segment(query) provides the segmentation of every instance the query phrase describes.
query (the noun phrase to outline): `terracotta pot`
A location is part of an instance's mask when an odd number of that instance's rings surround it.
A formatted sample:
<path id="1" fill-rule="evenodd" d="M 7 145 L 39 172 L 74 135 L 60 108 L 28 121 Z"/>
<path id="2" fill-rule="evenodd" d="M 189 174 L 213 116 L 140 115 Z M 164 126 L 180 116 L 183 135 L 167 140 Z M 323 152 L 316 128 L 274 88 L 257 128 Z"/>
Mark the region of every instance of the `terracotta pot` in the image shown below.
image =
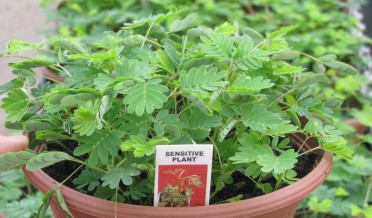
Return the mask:
<path id="1" fill-rule="evenodd" d="M 42 71 L 44 76 L 53 81 L 64 82 L 64 79 L 57 74 L 53 72 L 47 68 L 43 68 Z"/>
<path id="2" fill-rule="evenodd" d="M 346 124 L 352 127 L 356 130 L 356 133 L 361 134 L 362 134 L 366 133 L 367 127 L 361 123 L 360 124 L 359 120 L 355 119 L 350 119 L 345 121 Z"/>
<path id="3" fill-rule="evenodd" d="M 117 217 L 129 218 L 148 217 L 160 218 L 171 217 L 206 217 L 231 218 L 244 217 L 267 218 L 286 218 L 293 217 L 300 202 L 316 188 L 322 184 L 331 171 L 333 155 L 328 152 L 319 152 L 317 166 L 308 175 L 291 185 L 269 194 L 238 202 L 215 205 L 183 208 L 165 208 L 133 205 L 118 203 L 116 209 L 117 213 Z M 99 199 L 76 191 L 67 187 L 62 186 L 61 190 L 67 205 L 72 213 L 77 218 L 90 218 L 101 217 L 108 218 L 115 217 L 115 203 L 110 201 Z M 25 174 L 35 187 L 44 193 L 56 188 L 58 183 L 47 175 L 42 171 L 31 172 L 24 170 Z M 56 218 L 63 218 L 67 216 L 59 209 L 55 195 L 51 202 L 51 207 Z"/>

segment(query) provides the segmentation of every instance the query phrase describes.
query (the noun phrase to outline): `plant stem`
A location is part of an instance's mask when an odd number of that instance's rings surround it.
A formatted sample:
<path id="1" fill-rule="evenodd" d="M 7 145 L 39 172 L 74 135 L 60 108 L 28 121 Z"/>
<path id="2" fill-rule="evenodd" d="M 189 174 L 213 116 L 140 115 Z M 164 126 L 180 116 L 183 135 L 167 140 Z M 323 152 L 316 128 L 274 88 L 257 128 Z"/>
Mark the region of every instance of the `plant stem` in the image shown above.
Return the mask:
<path id="1" fill-rule="evenodd" d="M 368 207 L 369 195 L 370 197 L 372 186 L 372 176 L 370 176 L 369 186 L 368 184 L 368 186 L 366 195 L 364 200 L 363 207 Z"/>
<path id="2" fill-rule="evenodd" d="M 303 142 L 301 146 L 299 148 L 297 152 L 298 154 L 300 152 L 303 147 L 306 143 L 308 139 L 312 138 L 312 136 L 308 137 L 306 137 L 306 138 Z"/>
<path id="3" fill-rule="evenodd" d="M 281 183 L 283 177 L 285 173 L 284 171 L 279 177 L 275 185 L 274 190 L 274 191 L 278 190 L 279 187 Z"/>
<path id="4" fill-rule="evenodd" d="M 267 106 L 265 107 L 268 108 L 273 104 L 288 94 L 297 89 L 295 88 L 293 89 L 292 89 L 283 94 L 276 99 Z"/>
<path id="5" fill-rule="evenodd" d="M 107 173 L 106 171 L 96 167 L 92 167 L 90 166 L 85 162 L 72 157 L 73 158 L 68 159 L 71 161 L 73 161 L 89 167 L 95 170 L 105 174 Z"/>
<path id="6" fill-rule="evenodd" d="M 305 154 L 313 151 L 321 148 L 319 145 L 318 147 L 316 147 L 312 149 L 306 151 L 300 154 L 299 154 L 298 158 L 299 157 Z"/>
<path id="7" fill-rule="evenodd" d="M 208 137 L 212 143 L 214 148 L 215 148 L 217 155 L 219 160 L 220 166 L 221 171 L 223 171 L 223 166 L 221 158 L 220 153 L 216 145 L 216 144 L 212 138 L 208 136 Z"/>
<path id="8" fill-rule="evenodd" d="M 153 26 L 153 23 L 151 23 L 146 33 L 144 41 L 142 43 L 141 48 L 143 48 L 146 41 L 148 41 L 148 39 L 147 39 L 150 32 Z"/>
<path id="9" fill-rule="evenodd" d="M 56 66 L 60 67 L 63 71 L 71 77 L 72 75 L 62 66 L 58 63 L 57 62 Z"/>
<path id="10" fill-rule="evenodd" d="M 40 77 L 42 77 L 51 81 L 52 81 L 56 83 L 62 84 L 64 83 L 59 81 L 43 75 Z"/>
<path id="11" fill-rule="evenodd" d="M 125 158 L 117 164 L 116 167 L 118 167 L 128 159 L 126 158 Z"/>
<path id="12" fill-rule="evenodd" d="M 266 39 L 262 41 L 254 47 L 254 49 L 258 48 L 260 46 L 265 43 L 266 43 L 267 40 Z"/>
<path id="13" fill-rule="evenodd" d="M 85 166 L 83 164 L 81 165 L 74 171 L 72 172 L 74 173 L 72 173 L 63 181 L 58 185 L 58 187 L 62 186 L 65 182 L 71 178 L 82 166 Z"/>

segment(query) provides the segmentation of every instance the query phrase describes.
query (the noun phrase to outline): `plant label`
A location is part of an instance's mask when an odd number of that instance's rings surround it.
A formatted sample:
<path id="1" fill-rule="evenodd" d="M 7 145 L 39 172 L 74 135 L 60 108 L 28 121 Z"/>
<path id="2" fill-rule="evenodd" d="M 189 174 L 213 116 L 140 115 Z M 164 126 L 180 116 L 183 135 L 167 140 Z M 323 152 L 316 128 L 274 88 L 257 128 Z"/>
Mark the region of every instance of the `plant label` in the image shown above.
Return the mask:
<path id="1" fill-rule="evenodd" d="M 212 166 L 213 148 L 213 144 L 192 144 L 190 145 L 158 145 L 156 148 L 156 166 L 155 173 L 154 206 L 159 207 L 179 207 L 202 206 L 209 204 L 210 190 L 211 170 Z"/>

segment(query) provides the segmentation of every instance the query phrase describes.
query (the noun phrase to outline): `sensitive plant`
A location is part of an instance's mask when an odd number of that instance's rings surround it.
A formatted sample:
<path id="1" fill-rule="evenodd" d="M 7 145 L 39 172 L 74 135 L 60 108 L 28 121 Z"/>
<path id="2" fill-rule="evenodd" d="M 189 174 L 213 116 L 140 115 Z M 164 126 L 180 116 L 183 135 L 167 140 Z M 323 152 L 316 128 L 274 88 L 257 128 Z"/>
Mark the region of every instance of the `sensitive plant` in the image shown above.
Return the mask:
<path id="1" fill-rule="evenodd" d="M 333 124 L 333 110 L 338 108 L 342 102 L 319 91 L 318 85 L 328 79 L 324 74 L 287 63 L 303 53 L 291 49 L 282 37 L 294 28 L 285 27 L 264 36 L 252 29 L 239 30 L 235 25 L 225 23 L 213 29 L 195 25 L 189 18 L 177 19 L 170 12 L 140 19 L 125 25 L 121 31 L 110 34 L 92 44 L 93 48 L 73 40 L 59 39 L 53 45 L 60 52 L 46 51 L 49 55 L 31 58 L 10 65 L 17 78 L 2 86 L 2 92 L 7 93 L 1 107 L 8 113 L 6 127 L 30 132 L 31 146 L 45 144 L 50 148 L 39 153 L 29 150 L 0 156 L 0 170 L 26 165 L 27 170 L 36 170 L 64 161 L 77 163 L 71 174 L 61 181 L 61 185 L 71 179 L 75 189 L 105 199 L 135 204 L 152 205 L 154 178 L 154 160 L 155 146 L 159 144 L 194 144 L 213 143 L 214 149 L 211 201 L 225 187 L 234 183 L 233 175 L 245 176 L 262 194 L 269 193 L 299 180 L 295 168 L 297 161 L 310 153 L 322 150 L 331 151 L 345 159 L 351 159 L 352 151 L 344 145 L 346 141 Z M 53 84 L 45 83 L 32 88 L 35 74 L 33 68 L 49 67 L 59 71 L 65 82 Z M 349 75 L 356 72 L 354 68 L 337 60 L 335 55 L 329 54 L 321 57 L 313 58 L 318 66 L 330 66 Z M 42 45 L 13 41 L 7 45 L 5 56 L 12 56 L 29 49 L 42 50 Z M 56 194 L 62 209 L 69 213 L 59 187 L 46 194 L 40 213 L 44 211 L 51 197 Z M 222 201 L 236 201 L 244 196 L 238 195 Z M 307 142 L 313 140 L 317 143 L 311 149 Z M 297 141 L 291 141 L 289 136 L 297 137 Z"/>

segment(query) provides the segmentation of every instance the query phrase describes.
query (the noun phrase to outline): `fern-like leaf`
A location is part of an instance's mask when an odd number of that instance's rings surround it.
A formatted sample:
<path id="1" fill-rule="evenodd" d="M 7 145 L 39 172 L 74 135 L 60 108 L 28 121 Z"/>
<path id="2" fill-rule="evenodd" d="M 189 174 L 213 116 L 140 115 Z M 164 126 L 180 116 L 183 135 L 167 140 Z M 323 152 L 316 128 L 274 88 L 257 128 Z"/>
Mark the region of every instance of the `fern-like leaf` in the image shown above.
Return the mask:
<path id="1" fill-rule="evenodd" d="M 239 45 L 234 56 L 235 63 L 238 68 L 246 71 L 249 70 L 253 70 L 258 69 L 262 67 L 262 64 L 260 54 L 258 49 L 254 49 L 253 44 L 254 46 L 253 41 L 251 38 L 246 37 L 243 39 L 245 39 L 243 43 L 239 44 Z"/>
<path id="2" fill-rule="evenodd" d="M 181 72 L 179 80 L 180 80 L 181 86 L 183 88 L 187 88 L 193 91 L 204 93 L 214 91 L 218 89 L 219 87 L 227 85 L 230 82 L 226 81 L 224 81 L 221 79 L 227 75 L 227 71 L 225 71 L 217 72 L 217 68 L 207 69 L 206 66 L 204 66 L 197 68 L 193 68 L 189 71 L 188 72 L 184 71 Z"/>
<path id="3" fill-rule="evenodd" d="M 170 142 L 167 138 L 163 137 L 155 137 L 152 139 L 148 141 L 146 141 L 145 137 L 142 135 L 133 135 L 121 145 L 121 149 L 124 151 L 129 151 L 133 152 L 134 156 L 137 157 L 149 156 L 155 153 L 155 151 L 156 145 L 161 144 L 169 144 Z"/>
<path id="4" fill-rule="evenodd" d="M 0 171 L 3 171 L 11 169 L 20 167 L 25 164 L 32 158 L 36 156 L 37 155 L 33 152 L 29 151 L 22 151 L 18 152 L 11 152 L 4 154 L 0 156 Z"/>
<path id="5" fill-rule="evenodd" d="M 96 166 L 100 160 L 105 165 L 108 161 L 109 155 L 116 156 L 119 149 L 119 147 L 122 143 L 121 137 L 123 136 L 123 132 L 117 131 L 107 132 L 103 130 L 97 130 L 94 135 L 88 136 L 81 136 L 77 138 L 83 144 L 79 146 L 74 150 L 74 155 L 79 156 L 88 153 L 90 153 L 88 161 L 88 165 L 92 167 Z"/>
<path id="6" fill-rule="evenodd" d="M 102 127 L 100 123 L 96 118 L 98 113 L 99 108 L 97 103 L 94 103 L 93 105 L 92 101 L 88 101 L 80 107 L 74 112 L 74 116 L 71 117 L 71 119 L 74 123 L 73 129 L 78 133 L 81 135 L 88 135 L 86 136 L 92 135 L 95 130 L 100 127 Z"/>
<path id="7" fill-rule="evenodd" d="M 131 185 L 133 182 L 132 176 L 133 177 L 140 175 L 140 171 L 139 170 L 131 169 L 116 168 L 112 170 L 107 174 L 102 177 L 103 182 L 104 181 L 101 186 L 108 186 L 112 189 L 119 187 L 120 181 L 125 185 Z"/>
<path id="8" fill-rule="evenodd" d="M 239 76 L 228 89 L 228 91 L 232 92 L 245 93 L 253 93 L 261 91 L 262 89 L 266 89 L 271 87 L 275 85 L 273 82 L 272 84 L 270 79 L 265 79 L 261 76 L 256 77 L 252 79 L 250 76 Z"/>
<path id="9" fill-rule="evenodd" d="M 43 168 L 54 164 L 61 161 L 66 160 L 71 158 L 69 155 L 63 152 L 59 152 L 53 151 L 55 152 L 44 152 L 37 155 L 32 158 L 27 162 L 26 167 L 27 170 L 32 171 L 38 170 Z"/>
<path id="10" fill-rule="evenodd" d="M 264 132 L 269 129 L 273 129 L 280 128 L 281 125 L 289 123 L 289 121 L 285 121 L 281 119 L 278 115 L 272 112 L 266 110 L 266 108 L 260 105 L 258 105 L 248 104 L 243 110 L 242 116 L 243 124 L 248 127 L 252 129 L 260 132 Z"/>
<path id="11" fill-rule="evenodd" d="M 37 108 L 39 107 L 33 106 L 27 95 L 22 89 L 15 89 L 10 92 L 9 92 L 7 97 L 3 98 L 1 107 L 5 110 L 8 115 L 7 120 L 11 122 L 15 122 L 19 121 L 27 114 L 35 112 L 39 109 Z"/>
<path id="12" fill-rule="evenodd" d="M 200 45 L 203 52 L 208 56 L 218 58 L 224 60 L 229 60 L 231 57 L 233 49 L 233 40 L 228 36 L 222 33 L 211 33 L 208 38 L 203 36 L 201 36 L 201 41 L 204 43 Z"/>
<path id="13" fill-rule="evenodd" d="M 135 113 L 139 116 L 143 115 L 144 113 L 151 114 L 154 110 L 162 107 L 163 103 L 167 101 L 167 97 L 163 94 L 169 90 L 166 86 L 159 84 L 162 81 L 158 80 L 150 80 L 146 82 L 139 82 L 128 90 L 129 94 L 124 98 L 123 103 L 128 105 L 128 113 Z"/>

